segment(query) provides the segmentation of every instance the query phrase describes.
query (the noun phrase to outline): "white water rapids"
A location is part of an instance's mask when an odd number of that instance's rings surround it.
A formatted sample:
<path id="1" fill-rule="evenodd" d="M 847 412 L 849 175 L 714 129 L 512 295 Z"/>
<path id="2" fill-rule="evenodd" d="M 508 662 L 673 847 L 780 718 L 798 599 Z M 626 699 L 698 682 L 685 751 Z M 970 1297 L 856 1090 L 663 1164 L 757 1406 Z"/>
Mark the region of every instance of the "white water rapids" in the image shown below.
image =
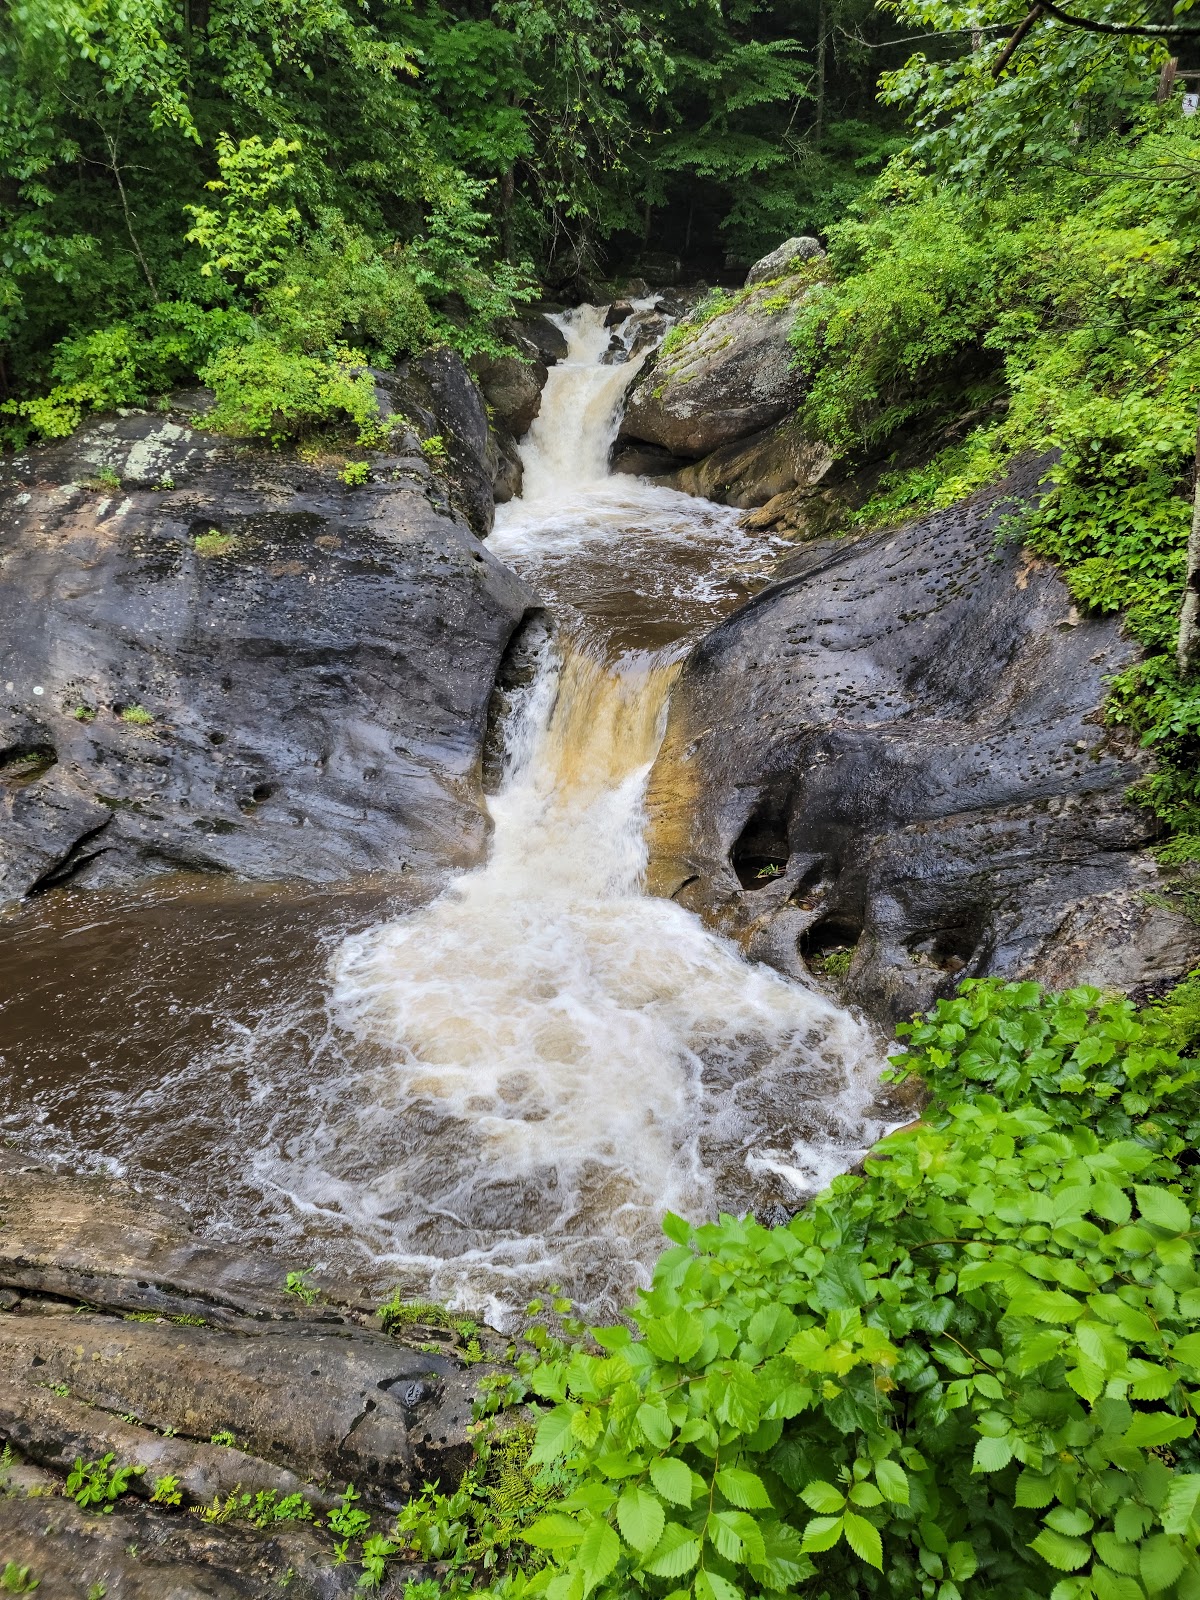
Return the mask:
<path id="1" fill-rule="evenodd" d="M 559 631 L 509 726 L 505 777 L 490 806 L 496 829 L 489 860 L 424 908 L 349 938 L 333 959 L 332 1019 L 372 1048 L 366 1069 L 285 1176 L 293 1200 L 351 1218 L 356 1233 L 428 1292 L 499 1313 L 553 1280 L 589 1302 L 629 1292 L 659 1249 L 661 1216 L 669 1208 L 694 1219 L 779 1198 L 791 1204 L 849 1163 L 878 1130 L 870 1102 L 879 1065 L 867 1029 L 824 997 L 747 960 L 677 904 L 644 895 L 643 792 L 662 731 L 679 648 L 622 648 L 631 633 L 655 641 L 661 628 L 677 642 L 729 607 L 738 569 L 761 558 L 731 511 L 609 471 L 607 461 L 631 367 L 599 362 L 608 340 L 600 307 L 564 317 L 570 355 L 551 370 L 540 414 L 524 444 L 525 497 L 501 509 L 491 546 L 548 600 Z M 381 1142 L 387 1158 L 344 1160 Z"/>

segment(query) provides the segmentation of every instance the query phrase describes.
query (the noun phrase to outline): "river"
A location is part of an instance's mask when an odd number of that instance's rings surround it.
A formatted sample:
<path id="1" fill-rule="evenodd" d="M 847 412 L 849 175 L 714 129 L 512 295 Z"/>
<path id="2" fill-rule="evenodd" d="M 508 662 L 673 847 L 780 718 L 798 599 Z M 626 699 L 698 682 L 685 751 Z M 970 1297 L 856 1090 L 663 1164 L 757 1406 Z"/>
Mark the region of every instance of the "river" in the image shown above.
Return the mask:
<path id="1" fill-rule="evenodd" d="M 866 1026 L 825 996 L 753 963 L 677 904 L 645 895 L 644 788 L 663 730 L 671 682 L 687 644 L 763 583 L 778 554 L 769 539 L 741 531 L 738 513 L 608 470 L 629 365 L 608 361 L 604 308 L 582 307 L 562 318 L 570 353 L 551 370 L 540 415 L 523 444 L 524 496 L 499 510 L 490 546 L 543 598 L 554 627 L 507 717 L 489 860 L 424 905 L 388 886 L 331 892 L 181 883 L 152 891 L 54 893 L 22 909 L 0 932 L 0 956 L 11 979 L 0 1009 L 0 1063 L 10 1083 L 2 1129 L 12 1143 L 74 1166 L 112 1170 L 186 1203 L 209 1229 L 274 1248 L 299 1264 L 327 1263 L 488 1313 L 497 1323 L 550 1282 L 595 1309 L 611 1309 L 648 1271 L 667 1208 L 696 1219 L 727 1209 L 782 1217 L 879 1134 L 878 1049 Z"/>

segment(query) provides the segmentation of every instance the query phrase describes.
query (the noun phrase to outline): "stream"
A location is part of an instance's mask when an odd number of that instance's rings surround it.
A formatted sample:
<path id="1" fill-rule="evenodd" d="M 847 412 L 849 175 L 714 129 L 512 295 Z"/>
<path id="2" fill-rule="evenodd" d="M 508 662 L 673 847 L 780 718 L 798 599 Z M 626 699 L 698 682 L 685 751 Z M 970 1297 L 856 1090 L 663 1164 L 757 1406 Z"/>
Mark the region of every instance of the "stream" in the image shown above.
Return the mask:
<path id="1" fill-rule="evenodd" d="M 490 858 L 429 902 L 371 885 L 343 892 L 179 881 L 152 890 L 56 893 L 30 903 L 0 929 L 0 960 L 10 978 L 0 1002 L 0 1068 L 10 1084 L 0 1130 L 11 1143 L 72 1166 L 124 1173 L 143 1188 L 183 1201 L 208 1228 L 308 1264 L 338 1265 L 382 1284 L 485 1311 L 495 1323 L 551 1282 L 593 1309 L 611 1310 L 648 1274 L 667 1208 L 698 1220 L 724 1209 L 780 1218 L 860 1154 L 884 1127 L 875 1096 L 880 1054 L 866 1026 L 824 996 L 751 962 L 677 904 L 645 895 L 644 786 L 663 732 L 671 683 L 688 645 L 766 581 L 779 549 L 739 528 L 739 513 L 607 469 L 631 366 L 606 361 L 605 307 L 583 307 L 560 318 L 570 353 L 550 371 L 540 414 L 523 444 L 524 497 L 499 508 L 490 547 L 542 597 L 554 625 L 507 715 Z"/>

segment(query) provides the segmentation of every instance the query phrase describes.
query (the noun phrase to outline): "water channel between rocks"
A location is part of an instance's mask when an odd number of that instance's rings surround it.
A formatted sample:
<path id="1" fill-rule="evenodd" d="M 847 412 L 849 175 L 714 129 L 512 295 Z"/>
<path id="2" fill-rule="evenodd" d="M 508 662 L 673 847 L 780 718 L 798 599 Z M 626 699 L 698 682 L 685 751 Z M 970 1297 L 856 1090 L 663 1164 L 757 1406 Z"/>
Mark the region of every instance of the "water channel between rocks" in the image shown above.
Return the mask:
<path id="1" fill-rule="evenodd" d="M 327 1262 L 500 1316 L 551 1281 L 598 1309 L 626 1297 L 656 1255 L 666 1208 L 698 1219 L 722 1209 L 789 1210 L 878 1135 L 878 1049 L 864 1025 L 820 995 L 754 964 L 676 904 L 644 895 L 643 789 L 662 734 L 671 681 L 688 643 L 735 606 L 768 573 L 778 551 L 738 527 L 738 513 L 629 477 L 609 476 L 607 461 L 631 367 L 607 362 L 602 308 L 583 307 L 563 319 L 570 355 L 551 370 L 540 415 L 523 445 L 525 495 L 500 509 L 490 547 L 542 596 L 555 625 L 530 682 L 513 694 L 489 860 L 424 906 L 383 895 L 185 886 L 166 892 L 49 895 L 0 938 L 8 980 L 0 1007 L 0 1066 L 9 1084 L 0 1131 L 19 1146 L 81 1166 L 108 1167 L 186 1202 L 206 1225 L 308 1262 Z"/>

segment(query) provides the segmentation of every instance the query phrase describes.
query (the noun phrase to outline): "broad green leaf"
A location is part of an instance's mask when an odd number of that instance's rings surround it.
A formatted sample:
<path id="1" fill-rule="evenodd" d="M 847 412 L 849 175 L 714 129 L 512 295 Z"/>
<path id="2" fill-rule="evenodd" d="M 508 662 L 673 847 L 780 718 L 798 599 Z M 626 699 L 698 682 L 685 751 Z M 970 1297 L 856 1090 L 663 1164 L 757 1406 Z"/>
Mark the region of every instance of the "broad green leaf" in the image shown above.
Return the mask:
<path id="1" fill-rule="evenodd" d="M 597 1406 L 584 1406 L 575 1411 L 571 1419 L 571 1433 L 588 1449 L 597 1443 L 604 1431 L 604 1416 Z"/>
<path id="2" fill-rule="evenodd" d="M 820 1516 L 810 1519 L 804 1531 L 802 1548 L 805 1553 L 825 1551 L 835 1545 L 843 1534 L 843 1517 Z"/>
<path id="3" fill-rule="evenodd" d="M 1142 1412 L 1136 1414 L 1121 1440 L 1122 1444 L 1139 1448 L 1154 1448 L 1191 1434 L 1195 1426 L 1193 1418 L 1180 1418 L 1164 1412 Z"/>
<path id="4" fill-rule="evenodd" d="M 759 1309 L 751 1319 L 747 1329 L 748 1341 L 767 1356 L 776 1354 L 783 1349 L 795 1331 L 797 1324 L 796 1316 L 785 1306 L 776 1303 Z"/>
<path id="5" fill-rule="evenodd" d="M 559 1514 L 551 1514 L 540 1518 L 522 1532 L 520 1536 L 524 1541 L 538 1548 L 555 1551 L 574 1548 L 580 1544 L 584 1536 L 585 1529 L 572 1518 Z"/>
<path id="6" fill-rule="evenodd" d="M 653 1402 L 645 1402 L 637 1408 L 636 1419 L 638 1424 L 649 1443 L 658 1448 L 665 1448 L 671 1441 L 673 1430 L 666 1408 L 661 1401 Z"/>
<path id="7" fill-rule="evenodd" d="M 572 1426 L 573 1408 L 557 1407 L 542 1418 L 537 1427 L 534 1446 L 530 1456 L 531 1463 L 548 1463 L 557 1459 L 570 1449 L 573 1441 Z"/>
<path id="8" fill-rule="evenodd" d="M 677 1523 L 668 1522 L 664 1528 L 662 1536 L 651 1557 L 645 1563 L 645 1570 L 655 1576 L 670 1578 L 681 1577 L 695 1566 L 699 1558 L 700 1544 L 697 1534 Z"/>
<path id="9" fill-rule="evenodd" d="M 1163 1528 L 1169 1534 L 1186 1535 L 1190 1521 L 1195 1516 L 1200 1496 L 1200 1475 L 1190 1473 L 1174 1475 L 1160 1512 Z"/>
<path id="10" fill-rule="evenodd" d="M 883 1502 L 883 1496 L 875 1485 L 865 1481 L 856 1483 L 850 1490 L 848 1498 L 852 1504 L 860 1507 L 871 1508 Z"/>
<path id="11" fill-rule="evenodd" d="M 1091 1544 L 1081 1539 L 1068 1537 L 1048 1529 L 1044 1529 L 1031 1543 L 1031 1547 L 1049 1564 L 1057 1570 L 1071 1572 L 1084 1565 L 1091 1556 Z"/>
<path id="12" fill-rule="evenodd" d="M 972 1545 L 964 1541 L 959 1541 L 951 1545 L 947 1557 L 947 1565 L 951 1578 L 961 1584 L 974 1575 L 978 1566 L 978 1558 Z"/>
<path id="13" fill-rule="evenodd" d="M 1119 1224 L 1127 1223 L 1133 1213 L 1128 1195 L 1114 1184 L 1103 1182 L 1093 1184 L 1091 1192 L 1091 1210 L 1097 1215 L 1109 1221 Z"/>
<path id="14" fill-rule="evenodd" d="M 674 1213 L 666 1212 L 662 1224 L 663 1233 L 676 1244 L 687 1244 L 691 1236 L 692 1226 Z"/>
<path id="15" fill-rule="evenodd" d="M 973 1470 L 979 1472 L 996 1472 L 1009 1464 L 1013 1454 L 1011 1443 L 1005 1438 L 981 1438 L 976 1441 L 973 1462 Z"/>
<path id="16" fill-rule="evenodd" d="M 1116 1573 L 1103 1566 L 1093 1565 L 1090 1574 L 1097 1600 L 1145 1600 L 1145 1593 L 1135 1577 Z"/>
<path id="17" fill-rule="evenodd" d="M 653 1485 L 663 1497 L 673 1503 L 687 1507 L 691 1505 L 693 1497 L 693 1482 L 691 1470 L 681 1461 L 667 1456 L 651 1462 L 649 1470 Z"/>
<path id="18" fill-rule="evenodd" d="M 844 1531 L 847 1542 L 859 1557 L 875 1568 L 882 1570 L 882 1544 L 880 1532 L 869 1520 L 854 1512 L 847 1511 L 843 1518 Z"/>
<path id="19" fill-rule="evenodd" d="M 717 1472 L 715 1481 L 720 1491 L 731 1504 L 746 1509 L 770 1508 L 771 1502 L 761 1479 L 754 1473 L 740 1468 L 722 1468 Z"/>
<path id="20" fill-rule="evenodd" d="M 597 1518 L 588 1525 L 575 1557 L 579 1570 L 583 1573 L 587 1593 L 598 1586 L 612 1571 L 620 1557 L 620 1542 L 615 1531 L 605 1520 Z"/>
<path id="21" fill-rule="evenodd" d="M 1183 1200 L 1165 1189 L 1139 1185 L 1135 1187 L 1139 1211 L 1143 1220 L 1172 1234 L 1187 1233 L 1192 1227 L 1191 1214 Z"/>
<path id="22" fill-rule="evenodd" d="M 1178 1539 L 1164 1533 L 1152 1536 L 1142 1544 L 1140 1555 L 1140 1574 L 1142 1582 L 1149 1593 L 1156 1593 L 1171 1586 L 1182 1572 L 1186 1563 L 1186 1548 Z"/>
<path id="23" fill-rule="evenodd" d="M 1173 1358 L 1187 1365 L 1200 1368 L 1200 1333 L 1193 1333 L 1175 1341 L 1170 1353 Z"/>
<path id="24" fill-rule="evenodd" d="M 1018 1477 L 1015 1496 L 1015 1504 L 1020 1507 L 1040 1508 L 1051 1504 L 1055 1499 L 1053 1480 L 1036 1473 L 1029 1468 L 1024 1468 Z"/>
<path id="25" fill-rule="evenodd" d="M 697 1573 L 694 1585 L 696 1600 L 742 1600 L 743 1591 L 727 1579 L 718 1574 L 703 1570 Z"/>
<path id="26" fill-rule="evenodd" d="M 630 1485 L 622 1493 L 617 1503 L 616 1514 L 620 1532 L 630 1546 L 640 1552 L 651 1550 L 657 1545 L 663 1531 L 665 1516 L 661 1502 L 653 1493 L 642 1487 Z"/>
<path id="27" fill-rule="evenodd" d="M 742 1600 L 742 1593 L 737 1584 L 731 1584 L 730 1579 L 724 1578 L 718 1573 L 696 1573 L 696 1600 Z"/>
<path id="28" fill-rule="evenodd" d="M 1105 1564 L 1118 1573 L 1135 1576 L 1140 1572 L 1140 1554 L 1138 1545 L 1124 1542 L 1108 1531 L 1101 1531 L 1094 1535 L 1093 1542 L 1097 1553 Z"/>
<path id="29" fill-rule="evenodd" d="M 678 1307 L 663 1317 L 650 1319 L 644 1325 L 645 1343 L 660 1360 L 678 1363 L 686 1362 L 697 1353 L 704 1339 L 704 1324 L 699 1317 Z"/>
<path id="30" fill-rule="evenodd" d="M 885 1459 L 875 1463 L 875 1478 L 881 1492 L 886 1499 L 895 1504 L 908 1505 L 910 1497 L 908 1477 L 903 1468 L 895 1460 Z"/>
<path id="31" fill-rule="evenodd" d="M 1045 1519 L 1046 1525 L 1060 1533 L 1075 1537 L 1082 1537 L 1090 1532 L 1093 1526 L 1093 1518 L 1080 1507 L 1070 1508 L 1064 1505 L 1058 1505 L 1048 1513 Z"/>
<path id="32" fill-rule="evenodd" d="M 800 1497 L 813 1511 L 826 1515 L 840 1513 L 845 1504 L 845 1495 L 833 1485 L 822 1480 L 813 1480 L 800 1491 Z"/>

